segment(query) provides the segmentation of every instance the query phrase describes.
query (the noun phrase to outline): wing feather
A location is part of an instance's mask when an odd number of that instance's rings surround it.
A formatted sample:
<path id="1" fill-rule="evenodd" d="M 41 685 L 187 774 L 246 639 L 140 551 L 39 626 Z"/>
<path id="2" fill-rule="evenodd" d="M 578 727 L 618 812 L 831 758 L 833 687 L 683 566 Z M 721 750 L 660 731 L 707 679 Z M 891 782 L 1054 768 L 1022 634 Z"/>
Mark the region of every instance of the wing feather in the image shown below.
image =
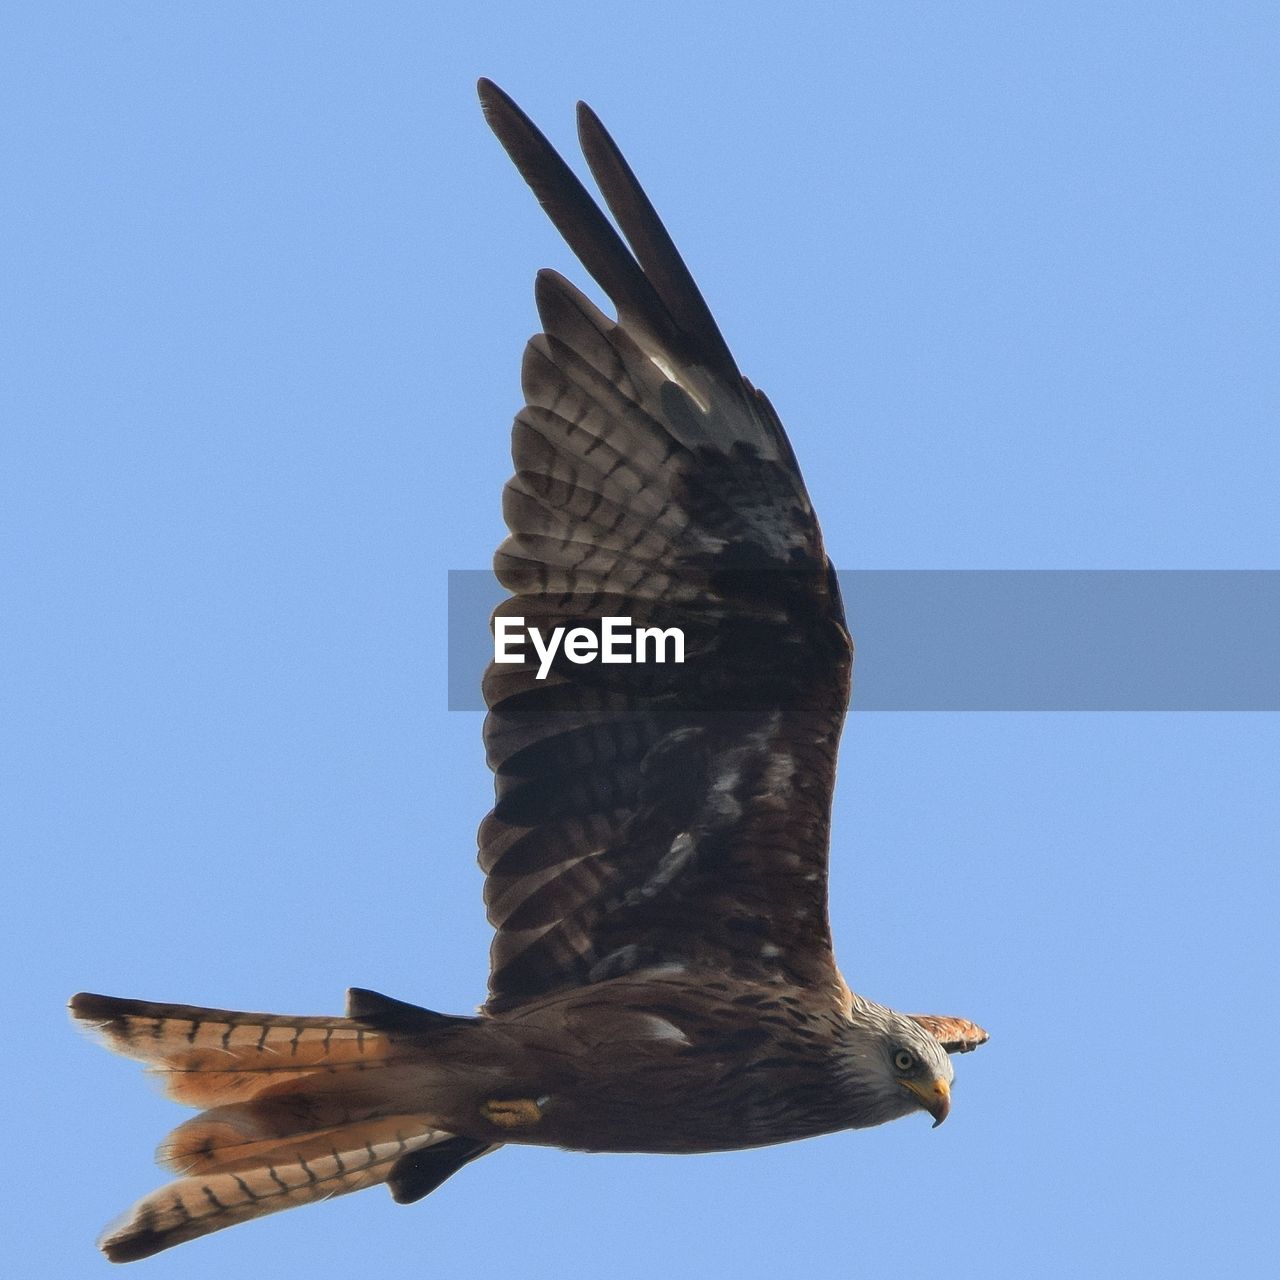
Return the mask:
<path id="1" fill-rule="evenodd" d="M 852 649 L 814 513 L 784 431 L 768 400 L 742 378 L 701 294 L 630 169 L 593 113 L 580 107 L 580 134 L 589 163 L 631 250 L 533 124 L 494 85 L 480 83 L 488 120 L 559 230 L 619 310 L 615 323 L 555 272 L 539 272 L 535 294 L 543 330 L 529 342 L 522 371 L 526 405 L 516 416 L 512 444 L 515 472 L 503 495 L 509 535 L 495 555 L 495 572 L 512 594 L 494 617 L 521 616 L 545 634 L 554 626 L 599 628 L 607 616 L 685 632 L 685 663 L 576 666 L 559 657 L 543 681 L 534 663 L 491 665 L 484 679 L 486 751 L 495 773 L 496 803 L 478 832 L 487 908 L 494 927 L 489 1009 L 502 1009 L 571 986 L 660 965 L 703 967 L 754 979 L 836 983 L 826 916 L 826 852 L 836 750 L 848 696 Z"/>

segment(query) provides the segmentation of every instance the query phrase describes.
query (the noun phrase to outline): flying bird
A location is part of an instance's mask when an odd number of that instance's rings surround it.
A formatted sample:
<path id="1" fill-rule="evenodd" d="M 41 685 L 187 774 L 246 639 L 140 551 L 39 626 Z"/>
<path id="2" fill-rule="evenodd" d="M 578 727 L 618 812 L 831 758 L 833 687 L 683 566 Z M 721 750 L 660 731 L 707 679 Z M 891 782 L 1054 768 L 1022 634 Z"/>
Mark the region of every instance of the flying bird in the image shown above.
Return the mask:
<path id="1" fill-rule="evenodd" d="M 511 594 L 494 615 L 554 627 L 600 627 L 606 617 L 683 631 L 685 661 L 646 665 L 567 662 L 491 664 L 484 678 L 486 747 L 497 797 L 477 836 L 489 919 L 494 927 L 488 999 L 476 1016 L 451 1016 L 353 988 L 343 1017 L 268 1015 L 77 994 L 69 1008 L 113 1049 L 147 1063 L 177 1101 L 203 1110 L 163 1142 L 158 1159 L 177 1179 L 142 1199 L 99 1243 L 111 1261 L 130 1261 L 251 1218 L 384 1182 L 402 1204 L 424 1197 L 462 1167 L 512 1142 L 587 1151 L 692 1153 L 756 1147 L 926 1113 L 940 1124 L 951 1106 L 952 1054 L 977 1047 L 987 1034 L 963 1018 L 902 1014 L 851 992 L 834 961 L 827 909 L 828 836 L 838 741 L 849 698 L 853 650 L 836 581 L 792 448 L 768 399 L 742 376 L 695 282 L 621 153 L 592 110 L 578 104 L 579 141 L 620 234 L 552 146 L 506 94 L 485 79 L 478 87 L 486 119 L 565 240 L 617 309 L 613 321 L 558 273 L 539 272 L 535 296 L 543 330 L 528 343 L 503 508 L 510 533 L 495 555 L 495 573 Z"/>

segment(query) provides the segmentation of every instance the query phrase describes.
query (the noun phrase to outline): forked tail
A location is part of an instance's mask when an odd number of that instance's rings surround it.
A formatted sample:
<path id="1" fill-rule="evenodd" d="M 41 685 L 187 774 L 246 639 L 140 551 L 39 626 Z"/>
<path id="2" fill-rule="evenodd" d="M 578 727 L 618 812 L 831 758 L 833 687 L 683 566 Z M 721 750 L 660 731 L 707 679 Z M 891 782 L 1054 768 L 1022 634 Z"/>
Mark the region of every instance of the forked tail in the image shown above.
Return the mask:
<path id="1" fill-rule="evenodd" d="M 111 1262 L 131 1261 L 248 1219 L 386 1182 L 397 1200 L 405 1203 L 425 1195 L 463 1165 L 495 1148 L 489 1144 L 442 1130 L 405 1100 L 421 1101 L 422 1048 L 377 1028 L 410 1007 L 370 993 L 353 991 L 348 1011 L 363 1017 L 288 1017 L 135 1001 L 90 994 L 73 996 L 69 1011 L 115 1050 L 140 1060 L 161 1077 L 170 1098 L 205 1110 L 173 1131 L 158 1149 L 159 1164 L 181 1176 L 138 1202 L 98 1243 Z M 421 1010 L 423 1018 L 452 1021 Z"/>

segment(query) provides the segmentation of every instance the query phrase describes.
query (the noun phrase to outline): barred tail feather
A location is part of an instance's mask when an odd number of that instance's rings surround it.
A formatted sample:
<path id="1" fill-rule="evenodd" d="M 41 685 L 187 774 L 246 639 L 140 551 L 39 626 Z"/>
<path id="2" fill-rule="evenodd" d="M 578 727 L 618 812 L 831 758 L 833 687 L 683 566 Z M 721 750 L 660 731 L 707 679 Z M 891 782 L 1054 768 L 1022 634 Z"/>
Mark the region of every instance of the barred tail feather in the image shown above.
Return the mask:
<path id="1" fill-rule="evenodd" d="M 453 1138 L 420 1116 L 390 1116 L 275 1144 L 218 1166 L 216 1171 L 178 1179 L 146 1196 L 98 1242 L 110 1261 L 125 1262 L 143 1258 L 175 1245 L 260 1216 L 386 1182 L 399 1158 Z"/>
<path id="2" fill-rule="evenodd" d="M 492 1146 L 445 1131 L 421 1107 L 430 1036 L 464 1022 L 357 989 L 349 998 L 350 1017 L 289 1017 L 145 1002 L 88 994 L 72 997 L 70 1013 L 114 1049 L 147 1064 L 175 1100 L 208 1109 L 176 1128 L 158 1148 L 158 1163 L 181 1176 L 142 1199 L 99 1243 L 110 1261 L 130 1261 L 256 1217 L 389 1181 L 397 1200 L 417 1199 Z"/>
<path id="3" fill-rule="evenodd" d="M 308 1079 L 320 1067 L 327 1073 L 362 1071 L 410 1059 L 402 1045 L 397 1053 L 390 1037 L 348 1018 L 269 1015 L 132 1000 L 82 993 L 71 998 L 70 1011 L 77 1020 L 98 1034 L 110 1049 L 139 1060 L 161 1076 L 167 1095 L 189 1106 L 212 1106 L 246 1101 Z"/>

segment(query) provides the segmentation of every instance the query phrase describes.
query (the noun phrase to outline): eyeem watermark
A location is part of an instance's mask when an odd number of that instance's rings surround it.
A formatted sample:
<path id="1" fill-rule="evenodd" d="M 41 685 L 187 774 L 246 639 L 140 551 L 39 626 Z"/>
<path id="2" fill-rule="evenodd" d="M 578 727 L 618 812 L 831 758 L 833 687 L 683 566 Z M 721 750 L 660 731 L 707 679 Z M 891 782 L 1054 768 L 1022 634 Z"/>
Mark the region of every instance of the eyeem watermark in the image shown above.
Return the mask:
<path id="1" fill-rule="evenodd" d="M 564 657 L 576 664 L 684 663 L 685 659 L 685 637 L 681 628 L 635 627 L 630 616 L 608 616 L 601 618 L 598 630 L 587 626 L 555 627 L 547 638 L 521 616 L 499 617 L 493 619 L 494 662 L 514 664 L 526 662 L 526 639 L 536 654 L 538 663 L 537 680 L 546 678 L 557 655 L 563 648 Z"/>
<path id="2" fill-rule="evenodd" d="M 846 570 L 839 575 L 847 617 L 857 648 L 854 712 L 1280 712 L 1280 570 Z M 481 680 L 496 651 L 489 619 L 511 596 L 487 568 L 449 572 L 449 706 L 455 710 L 482 711 Z M 567 640 L 543 637 L 541 656 L 516 619 L 494 618 L 494 627 L 509 627 L 511 662 L 520 648 L 547 673 Z M 601 623 L 589 620 L 590 641 L 573 641 L 573 650 L 600 643 Z M 635 631 L 614 623 L 632 642 L 621 649 L 635 662 Z M 772 601 L 788 596 L 775 581 L 759 594 Z M 694 637 L 686 630 L 687 662 L 697 662 Z M 646 637 L 643 660 L 649 661 L 653 642 Z M 673 660 L 673 640 L 667 640 L 666 661 Z"/>

